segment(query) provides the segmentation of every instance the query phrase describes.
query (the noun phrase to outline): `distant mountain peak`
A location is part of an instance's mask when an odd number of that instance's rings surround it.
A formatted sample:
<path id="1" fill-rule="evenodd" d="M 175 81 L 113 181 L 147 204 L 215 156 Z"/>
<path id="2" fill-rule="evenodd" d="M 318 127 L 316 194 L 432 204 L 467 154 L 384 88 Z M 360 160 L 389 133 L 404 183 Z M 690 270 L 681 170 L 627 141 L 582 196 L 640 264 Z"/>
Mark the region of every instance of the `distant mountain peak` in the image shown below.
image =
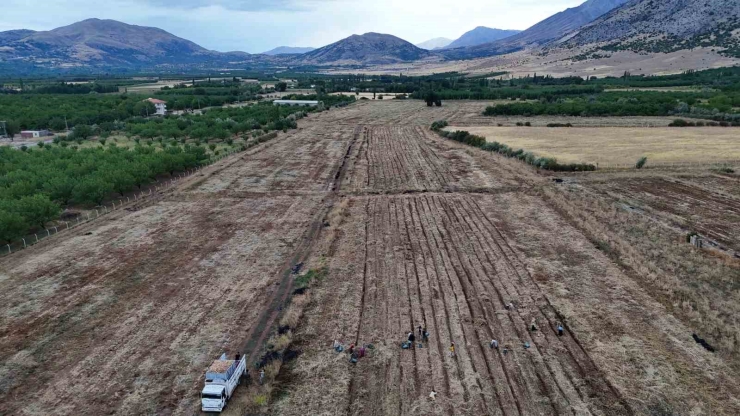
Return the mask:
<path id="1" fill-rule="evenodd" d="M 218 60 L 227 62 L 246 57 L 245 53 L 222 54 L 218 52 L 210 51 L 190 41 L 176 36 L 158 28 L 132 25 L 118 21 L 92 18 L 47 31 L 18 31 L 0 32 L 0 44 L 3 48 L 1 57 L 32 62 L 40 59 L 78 65 L 123 67 L 128 66 L 149 66 L 167 64 L 188 64 Z"/>
<path id="2" fill-rule="evenodd" d="M 353 35 L 332 44 L 305 54 L 300 57 L 300 62 L 304 64 L 325 64 L 329 63 L 352 64 L 383 64 L 413 61 L 422 59 L 432 56 L 433 54 L 393 35 L 384 34 L 373 32 L 369 32 L 361 35 Z"/>
<path id="3" fill-rule="evenodd" d="M 465 33 L 461 37 L 447 45 L 445 49 L 459 48 L 462 47 L 474 46 L 491 42 L 509 37 L 520 32 L 519 30 L 506 30 L 484 27 L 486 26 L 478 26 L 472 30 Z"/>
<path id="4" fill-rule="evenodd" d="M 552 16 L 517 34 L 491 42 L 454 50 L 449 47 L 444 53 L 446 57 L 453 59 L 462 59 L 505 54 L 529 47 L 542 45 L 555 40 L 561 39 L 564 35 L 582 27 L 602 15 L 631 0 L 587 0 L 579 6 L 567 9 Z M 724 0 L 728 2 L 737 0 Z"/>
<path id="5" fill-rule="evenodd" d="M 454 40 L 442 37 L 432 39 L 428 40 L 415 45 L 416 46 L 422 49 L 431 50 L 447 47 L 445 46 L 449 45 Z"/>
<path id="6" fill-rule="evenodd" d="M 303 54 L 314 50 L 317 48 L 309 47 L 297 47 L 281 46 L 262 53 L 264 55 L 276 56 L 278 55 Z"/>

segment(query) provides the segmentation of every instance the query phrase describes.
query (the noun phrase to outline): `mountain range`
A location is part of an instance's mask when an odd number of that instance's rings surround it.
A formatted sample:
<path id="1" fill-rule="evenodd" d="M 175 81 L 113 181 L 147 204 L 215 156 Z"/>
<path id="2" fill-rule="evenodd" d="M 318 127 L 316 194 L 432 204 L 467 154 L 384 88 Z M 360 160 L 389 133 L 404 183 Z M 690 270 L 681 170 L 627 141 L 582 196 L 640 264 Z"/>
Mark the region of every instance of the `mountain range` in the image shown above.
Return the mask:
<path id="1" fill-rule="evenodd" d="M 638 52 L 666 52 L 703 46 L 716 48 L 719 53 L 740 57 L 740 2 L 736 0 L 588 0 L 579 6 L 562 11 L 521 32 L 477 27 L 454 41 L 438 38 L 416 45 L 389 34 L 371 33 L 354 35 L 318 49 L 282 47 L 260 54 L 251 55 L 244 52 L 219 52 L 210 50 L 157 28 L 132 25 L 112 20 L 90 19 L 48 31 L 16 30 L 0 32 L 0 73 L 10 74 L 29 69 L 63 70 L 92 68 L 103 69 L 125 68 L 129 70 L 148 69 L 186 70 L 194 68 L 215 68 L 253 66 L 374 65 L 426 60 L 468 59 L 498 55 L 528 49 L 546 52 L 553 49 L 570 50 L 576 48 L 594 51 L 632 50 Z"/>

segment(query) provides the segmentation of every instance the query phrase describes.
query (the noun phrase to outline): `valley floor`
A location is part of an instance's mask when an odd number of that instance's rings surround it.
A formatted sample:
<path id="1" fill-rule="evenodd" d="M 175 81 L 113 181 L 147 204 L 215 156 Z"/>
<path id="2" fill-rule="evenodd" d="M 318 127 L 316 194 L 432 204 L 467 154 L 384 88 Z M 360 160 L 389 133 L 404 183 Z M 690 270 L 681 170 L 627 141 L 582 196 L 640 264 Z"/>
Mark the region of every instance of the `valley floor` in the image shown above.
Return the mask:
<path id="1" fill-rule="evenodd" d="M 474 124 L 487 102 L 451 102 L 433 109 L 417 101 L 362 102 L 302 119 L 299 129 L 206 168 L 164 195 L 46 241 L 0 261 L 0 414 L 197 414 L 204 368 L 223 351 L 246 353 L 252 367 L 292 293 L 291 267 L 304 261 L 304 270 L 325 267 L 328 273 L 309 287 L 310 299 L 292 333 L 295 359 L 286 359 L 268 402 L 249 403 L 241 386 L 228 415 L 246 410 L 283 415 L 499 414 L 503 415 L 738 414 L 740 407 L 737 307 L 740 263 L 718 250 L 697 250 L 681 240 L 692 229 L 729 250 L 737 249 L 737 176 L 652 170 L 638 173 L 602 172 L 561 177 L 559 184 L 524 164 L 440 138 L 427 129 L 432 120 L 447 119 L 453 125 Z M 355 364 L 331 347 L 334 340 L 373 347 Z M 400 348 L 408 333 L 421 325 L 428 329 L 429 340 L 411 349 Z M 696 333 L 717 348 L 714 354 L 693 341 Z M 489 348 L 491 339 L 499 340 L 499 349 Z"/>

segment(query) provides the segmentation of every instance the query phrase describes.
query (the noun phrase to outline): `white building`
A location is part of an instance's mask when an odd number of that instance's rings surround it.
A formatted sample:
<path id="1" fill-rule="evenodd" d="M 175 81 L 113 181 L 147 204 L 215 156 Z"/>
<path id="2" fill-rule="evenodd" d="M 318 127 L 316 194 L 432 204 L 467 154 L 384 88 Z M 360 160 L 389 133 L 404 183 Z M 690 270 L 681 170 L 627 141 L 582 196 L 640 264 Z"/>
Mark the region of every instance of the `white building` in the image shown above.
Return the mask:
<path id="1" fill-rule="evenodd" d="M 21 131 L 21 137 L 24 138 L 36 138 L 45 137 L 50 135 L 50 132 L 47 130 L 42 130 L 38 131 L 32 130 L 23 130 L 25 131 Z"/>
<path id="2" fill-rule="evenodd" d="M 277 106 L 279 105 L 286 106 L 296 106 L 315 107 L 319 106 L 319 101 L 299 100 L 273 100 L 273 104 Z"/>
<path id="3" fill-rule="evenodd" d="M 164 101 L 152 98 L 145 100 L 154 104 L 156 110 L 155 114 L 163 116 L 166 115 L 167 109 L 166 102 Z"/>

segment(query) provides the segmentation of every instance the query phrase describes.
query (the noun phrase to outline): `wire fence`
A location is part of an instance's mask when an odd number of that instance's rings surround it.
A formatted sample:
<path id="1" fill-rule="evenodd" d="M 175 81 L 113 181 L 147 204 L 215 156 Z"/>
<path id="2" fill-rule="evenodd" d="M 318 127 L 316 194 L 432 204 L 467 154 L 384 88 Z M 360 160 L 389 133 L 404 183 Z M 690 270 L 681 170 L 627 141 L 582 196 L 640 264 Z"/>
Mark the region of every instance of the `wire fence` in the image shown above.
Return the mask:
<path id="1" fill-rule="evenodd" d="M 211 158 L 198 167 L 178 173 L 169 179 L 157 182 L 149 187 L 148 191 L 137 192 L 132 196 L 124 197 L 96 207 L 84 214 L 71 221 L 58 220 L 56 225 L 26 236 L 17 241 L 0 247 L 0 257 L 4 257 L 32 246 L 53 236 L 89 223 L 109 214 L 163 193 L 177 184 L 181 180 L 189 177 L 203 169 L 231 155 L 245 151 L 253 146 L 246 146 Z M 278 135 L 273 132 L 257 138 L 255 143 L 264 141 L 264 138 L 272 138 Z"/>

